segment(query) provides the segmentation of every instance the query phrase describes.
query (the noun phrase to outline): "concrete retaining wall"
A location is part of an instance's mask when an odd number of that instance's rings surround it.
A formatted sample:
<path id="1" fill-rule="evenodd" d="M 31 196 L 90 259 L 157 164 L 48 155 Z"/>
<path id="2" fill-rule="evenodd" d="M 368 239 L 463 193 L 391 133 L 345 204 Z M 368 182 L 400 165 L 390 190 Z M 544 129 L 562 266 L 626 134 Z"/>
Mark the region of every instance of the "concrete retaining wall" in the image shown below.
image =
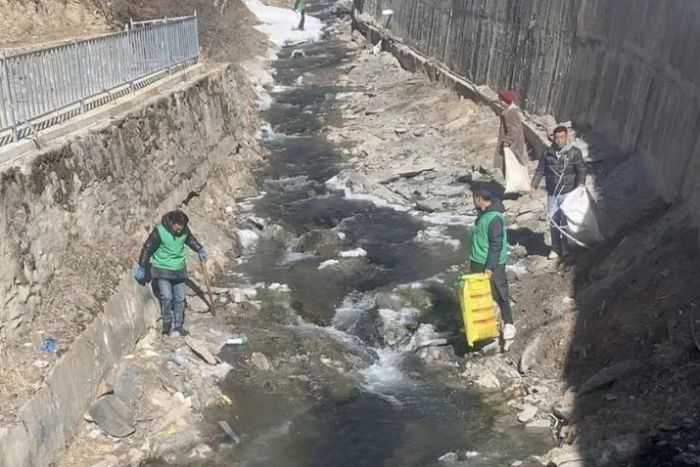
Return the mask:
<path id="1" fill-rule="evenodd" d="M 46 148 L 18 156 L 0 166 L 0 204 L 5 211 L 0 218 L 0 302 L 0 332 L 8 354 L 22 355 L 21 345 L 40 330 L 58 339 L 63 352 L 36 393 L 29 388 L 16 388 L 18 394 L 28 397 L 16 413 L 16 423 L 0 427 L 0 467 L 42 467 L 51 465 L 73 436 L 96 395 L 98 386 L 114 363 L 129 353 L 156 321 L 157 308 L 148 288 L 139 287 L 130 276 L 141 245 L 154 222 L 165 212 L 197 194 L 187 207 L 197 236 L 206 246 L 214 263 L 223 263 L 235 241 L 218 222 L 226 221 L 225 208 L 250 185 L 250 166 L 259 158 L 252 139 L 254 116 L 252 91 L 239 85 L 243 80 L 232 67 L 221 65 L 193 69 L 156 89 L 150 89 L 86 117 L 82 131 L 64 134 L 52 129 L 52 140 L 39 136 Z M 29 366 L 39 353 L 29 355 Z M 74 129 L 75 121 L 66 127 Z"/>
<path id="2" fill-rule="evenodd" d="M 645 192 L 653 191 L 662 201 L 671 202 L 682 199 L 700 206 L 700 189 L 695 175 L 700 154 L 700 65 L 694 47 L 700 40 L 700 4 L 681 0 L 520 0 L 356 0 L 356 7 L 382 24 L 381 10 L 394 10 L 389 29 L 414 49 L 445 64 L 450 70 L 474 83 L 495 89 L 513 88 L 521 95 L 523 109 L 538 114 L 552 114 L 560 121 L 572 120 L 577 128 L 598 134 L 614 149 L 605 155 L 618 161 L 630 158 L 634 167 L 629 179 L 642 173 Z"/>

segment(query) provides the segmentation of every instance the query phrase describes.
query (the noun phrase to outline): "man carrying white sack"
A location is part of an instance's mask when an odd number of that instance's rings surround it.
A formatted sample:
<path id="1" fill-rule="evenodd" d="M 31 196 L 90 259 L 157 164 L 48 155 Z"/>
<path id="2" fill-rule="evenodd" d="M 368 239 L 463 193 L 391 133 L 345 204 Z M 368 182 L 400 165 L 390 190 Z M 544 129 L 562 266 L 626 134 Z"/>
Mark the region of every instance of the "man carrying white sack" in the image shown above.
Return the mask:
<path id="1" fill-rule="evenodd" d="M 499 99 L 504 108 L 500 116 L 500 125 L 497 146 L 497 160 L 495 165 L 503 171 L 505 182 L 505 194 L 511 194 L 526 193 L 529 189 L 530 181 L 527 169 L 528 156 L 521 113 L 516 103 L 516 95 L 514 91 L 507 90 L 499 92 Z"/>
<path id="2" fill-rule="evenodd" d="M 567 255 L 567 239 L 564 232 L 566 228 L 567 220 L 562 211 L 561 207 L 567 195 L 585 183 L 586 169 L 581 151 L 571 144 L 567 127 L 559 126 L 554 130 L 552 147 L 546 149 L 540 159 L 531 184 L 531 196 L 537 190 L 542 178 L 545 177 L 545 184 L 548 197 L 547 210 L 551 233 L 551 248 L 550 259 L 556 259 Z"/>

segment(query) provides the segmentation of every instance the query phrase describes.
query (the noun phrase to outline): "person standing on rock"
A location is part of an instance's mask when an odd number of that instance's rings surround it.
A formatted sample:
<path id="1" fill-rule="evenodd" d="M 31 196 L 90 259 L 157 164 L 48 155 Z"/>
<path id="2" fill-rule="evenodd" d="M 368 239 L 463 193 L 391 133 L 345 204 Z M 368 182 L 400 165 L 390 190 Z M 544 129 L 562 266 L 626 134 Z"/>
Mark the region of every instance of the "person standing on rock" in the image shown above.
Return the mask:
<path id="1" fill-rule="evenodd" d="M 523 121 L 521 113 L 515 101 L 517 96 L 514 91 L 507 90 L 499 92 L 499 99 L 504 108 L 500 116 L 500 123 L 499 134 L 497 144 L 497 156 L 496 167 L 502 171 L 507 181 L 509 177 L 518 179 L 525 178 L 526 182 L 515 182 L 515 191 L 527 192 L 527 185 L 529 177 L 527 173 L 528 154 L 523 127 Z M 506 152 L 507 148 L 512 152 L 519 166 L 509 168 L 513 173 L 509 174 L 507 169 Z M 511 179 L 511 184 L 515 181 Z"/>
<path id="2" fill-rule="evenodd" d="M 553 144 L 545 150 L 539 162 L 531 183 L 531 197 L 539 187 L 542 178 L 545 177 L 545 184 L 548 197 L 547 208 L 547 216 L 550 224 L 551 238 L 551 250 L 549 258 L 553 260 L 568 255 L 567 237 L 564 233 L 567 222 L 560 207 L 568 194 L 578 187 L 585 185 L 586 169 L 581 151 L 570 143 L 570 136 L 567 126 L 557 126 L 553 134 Z"/>
<path id="3" fill-rule="evenodd" d="M 183 211 L 175 210 L 165 214 L 162 218 L 161 223 L 155 226 L 142 248 L 134 278 L 142 285 L 146 284 L 149 262 L 151 267 L 151 276 L 154 280 L 161 307 L 162 334 L 177 337 L 185 334 L 184 326 L 185 314 L 185 282 L 187 278 L 185 245 L 196 252 L 200 261 L 207 262 L 207 254 L 204 248 L 197 240 L 189 229 L 189 219 Z"/>
<path id="4" fill-rule="evenodd" d="M 479 213 L 475 223 L 471 238 L 470 273 L 485 273 L 490 276 L 493 298 L 500 308 L 503 324 L 503 340 L 508 341 L 513 340 L 516 334 L 510 302 L 508 282 L 506 272 L 506 263 L 508 256 L 507 232 L 503 204 L 490 190 L 483 188 L 478 188 L 473 191 L 474 204 Z"/>
<path id="5" fill-rule="evenodd" d="M 298 25 L 297 30 L 302 31 L 304 31 L 305 23 L 305 0 L 296 0 L 293 9 L 294 10 L 300 15 L 300 21 Z"/>

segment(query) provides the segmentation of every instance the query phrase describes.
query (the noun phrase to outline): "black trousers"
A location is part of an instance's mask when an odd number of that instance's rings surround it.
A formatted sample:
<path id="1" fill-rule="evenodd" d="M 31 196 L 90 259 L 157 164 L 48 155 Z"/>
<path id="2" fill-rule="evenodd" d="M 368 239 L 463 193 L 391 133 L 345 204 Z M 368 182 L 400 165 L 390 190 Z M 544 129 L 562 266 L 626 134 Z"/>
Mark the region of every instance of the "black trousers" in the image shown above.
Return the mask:
<path id="1" fill-rule="evenodd" d="M 506 265 L 502 264 L 497 266 L 493 272 L 491 279 L 491 284 L 493 299 L 498 305 L 501 311 L 501 317 L 504 323 L 509 324 L 513 324 L 513 313 L 510 305 L 509 290 L 506 272 Z M 485 265 L 477 263 L 472 261 L 470 265 L 470 273 L 483 273 L 485 270 Z"/>

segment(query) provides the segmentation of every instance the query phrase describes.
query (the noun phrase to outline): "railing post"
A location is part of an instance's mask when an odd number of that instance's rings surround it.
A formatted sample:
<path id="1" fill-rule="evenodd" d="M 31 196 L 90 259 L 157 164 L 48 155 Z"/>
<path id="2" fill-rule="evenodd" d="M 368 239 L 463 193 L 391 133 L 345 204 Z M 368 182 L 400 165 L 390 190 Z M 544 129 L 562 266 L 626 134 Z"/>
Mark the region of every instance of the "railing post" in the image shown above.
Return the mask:
<path id="1" fill-rule="evenodd" d="M 85 113 L 85 95 L 88 90 L 86 89 L 86 85 L 83 66 L 82 65 L 79 52 L 78 42 L 75 39 L 72 43 L 74 52 L 74 56 L 76 65 L 76 70 L 78 75 L 78 79 L 79 89 L 81 90 L 80 97 L 80 112 L 81 114 Z"/>
<path id="2" fill-rule="evenodd" d="M 168 62 L 167 69 L 167 73 L 170 74 L 172 73 L 174 68 L 173 64 L 172 53 L 172 48 L 170 42 L 170 26 L 168 22 L 168 18 L 166 15 L 165 20 L 164 32 L 163 37 L 163 41 L 164 46 L 167 50 L 167 58 Z"/>
<path id="3" fill-rule="evenodd" d="M 2 77 L 5 96 L 6 94 L 6 99 L 4 103 L 5 115 L 8 123 L 11 128 L 13 141 L 18 141 L 18 135 L 15 111 L 15 106 L 12 98 L 11 87 L 9 81 L 9 72 L 7 62 L 7 54 L 3 51 L 1 56 L 2 62 Z"/>

